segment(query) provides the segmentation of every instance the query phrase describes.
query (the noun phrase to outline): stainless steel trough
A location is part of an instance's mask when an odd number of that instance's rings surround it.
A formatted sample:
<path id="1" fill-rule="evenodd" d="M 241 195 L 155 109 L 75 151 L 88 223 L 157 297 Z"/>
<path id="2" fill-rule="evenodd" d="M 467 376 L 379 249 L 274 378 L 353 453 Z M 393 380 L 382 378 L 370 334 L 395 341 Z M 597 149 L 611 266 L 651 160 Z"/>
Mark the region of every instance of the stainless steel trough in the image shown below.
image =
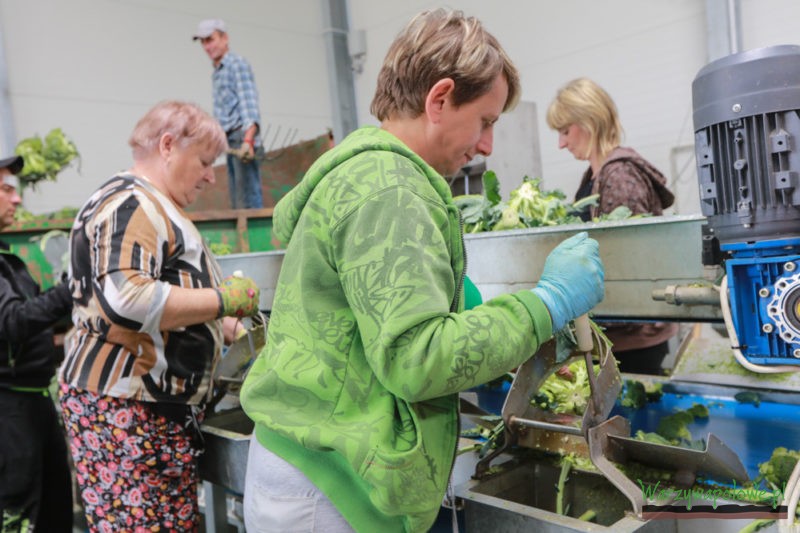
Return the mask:
<path id="1" fill-rule="evenodd" d="M 199 462 L 200 477 L 204 480 L 233 491 L 239 494 L 243 494 L 249 444 L 254 424 L 241 409 L 235 409 L 222 413 L 214 413 L 200 426 L 205 440 L 205 452 L 201 456 Z"/>
<path id="2" fill-rule="evenodd" d="M 592 311 L 596 316 L 647 319 L 698 320 L 721 320 L 721 311 L 717 305 L 674 305 L 662 300 L 654 300 L 651 294 L 672 287 L 695 287 L 707 277 L 701 261 L 702 240 L 701 227 L 707 220 L 702 215 L 649 217 L 613 222 L 578 224 L 464 235 L 468 262 L 467 273 L 480 290 L 484 300 L 506 293 L 533 287 L 538 280 L 548 253 L 561 241 L 581 231 L 586 231 L 600 243 L 600 252 L 606 271 L 606 293 L 603 302 Z M 275 251 L 228 255 L 216 257 L 226 276 L 240 270 L 255 280 L 261 289 L 261 310 L 271 310 L 284 250 Z"/>

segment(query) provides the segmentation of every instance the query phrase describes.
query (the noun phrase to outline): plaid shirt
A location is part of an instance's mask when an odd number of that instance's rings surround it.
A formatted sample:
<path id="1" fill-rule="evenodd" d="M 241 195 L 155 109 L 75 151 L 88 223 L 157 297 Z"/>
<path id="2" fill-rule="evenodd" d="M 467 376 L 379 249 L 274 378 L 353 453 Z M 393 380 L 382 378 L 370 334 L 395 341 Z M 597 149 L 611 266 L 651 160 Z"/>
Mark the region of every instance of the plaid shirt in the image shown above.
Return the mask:
<path id="1" fill-rule="evenodd" d="M 260 116 L 258 104 L 258 94 L 251 66 L 243 57 L 229 51 L 215 69 L 212 76 L 213 84 L 213 100 L 214 114 L 224 130 L 228 132 L 240 128 L 246 130 L 255 123 L 260 125 Z M 258 134 L 255 141 L 258 142 Z"/>

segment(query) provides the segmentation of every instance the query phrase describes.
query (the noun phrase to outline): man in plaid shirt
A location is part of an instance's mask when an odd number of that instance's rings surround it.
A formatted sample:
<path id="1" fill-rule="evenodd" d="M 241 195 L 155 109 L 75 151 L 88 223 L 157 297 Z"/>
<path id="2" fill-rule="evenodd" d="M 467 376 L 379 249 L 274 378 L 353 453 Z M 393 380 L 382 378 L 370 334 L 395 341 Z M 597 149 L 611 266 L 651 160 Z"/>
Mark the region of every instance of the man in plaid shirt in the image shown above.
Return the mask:
<path id="1" fill-rule="evenodd" d="M 226 133 L 229 147 L 238 154 L 227 153 L 227 167 L 229 179 L 229 188 L 232 208 L 263 208 L 261 182 L 258 161 L 263 152 L 259 136 L 260 116 L 257 90 L 251 66 L 244 58 L 239 55 L 229 51 L 229 41 L 224 22 L 219 19 L 208 19 L 200 22 L 193 39 L 200 40 L 204 49 L 213 62 L 213 105 L 214 115 Z"/>

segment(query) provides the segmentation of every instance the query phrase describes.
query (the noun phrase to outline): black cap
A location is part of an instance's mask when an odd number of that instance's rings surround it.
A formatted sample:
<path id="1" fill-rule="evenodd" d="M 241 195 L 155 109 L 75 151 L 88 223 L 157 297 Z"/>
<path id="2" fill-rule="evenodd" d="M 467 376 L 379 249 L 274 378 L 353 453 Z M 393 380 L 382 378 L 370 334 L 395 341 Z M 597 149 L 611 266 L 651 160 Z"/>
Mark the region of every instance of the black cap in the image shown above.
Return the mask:
<path id="1" fill-rule="evenodd" d="M 14 155 L 0 160 L 0 168 L 8 168 L 12 174 L 16 174 L 22 169 L 24 165 L 24 161 L 22 157 L 18 155 Z"/>

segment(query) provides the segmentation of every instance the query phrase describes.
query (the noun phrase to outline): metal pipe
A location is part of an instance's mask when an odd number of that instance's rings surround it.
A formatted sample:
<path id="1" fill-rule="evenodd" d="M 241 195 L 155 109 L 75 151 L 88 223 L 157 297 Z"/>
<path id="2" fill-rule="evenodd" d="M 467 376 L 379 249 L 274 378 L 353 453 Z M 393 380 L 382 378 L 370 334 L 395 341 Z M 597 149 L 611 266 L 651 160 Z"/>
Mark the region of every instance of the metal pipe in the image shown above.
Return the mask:
<path id="1" fill-rule="evenodd" d="M 740 28 L 739 5 L 739 0 L 727 0 L 728 23 L 729 45 L 731 54 L 738 53 L 741 48 Z"/>
<path id="2" fill-rule="evenodd" d="M 674 285 L 669 285 L 663 289 L 654 289 L 651 293 L 652 299 L 656 301 L 663 301 L 670 304 L 677 305 L 720 305 L 719 298 L 720 298 L 718 289 L 713 286 L 706 285 L 700 286 Z"/>
<path id="3" fill-rule="evenodd" d="M 10 87 L 8 74 L 7 61 L 3 44 L 5 40 L 3 33 L 2 27 L 0 27 L 0 157 L 12 154 L 16 144 L 15 139 L 14 127 L 12 110 L 10 98 Z"/>
<path id="4" fill-rule="evenodd" d="M 509 425 L 519 425 L 532 428 L 559 432 L 579 436 L 583 436 L 582 429 L 578 427 L 562 425 L 535 420 L 520 418 L 512 415 L 509 419 Z"/>
<path id="5" fill-rule="evenodd" d="M 358 127 L 355 91 L 352 67 L 352 60 L 349 55 L 348 45 L 349 25 L 347 7 L 347 0 L 320 0 L 323 14 L 323 39 L 325 44 L 328 67 L 328 75 L 329 89 L 333 122 L 333 131 L 336 142 L 340 142 L 344 137 Z"/>
<path id="6" fill-rule="evenodd" d="M 741 36 L 739 14 L 739 0 L 706 0 L 705 7 L 707 38 L 707 58 L 709 62 L 722 57 L 738 52 L 741 47 Z"/>

